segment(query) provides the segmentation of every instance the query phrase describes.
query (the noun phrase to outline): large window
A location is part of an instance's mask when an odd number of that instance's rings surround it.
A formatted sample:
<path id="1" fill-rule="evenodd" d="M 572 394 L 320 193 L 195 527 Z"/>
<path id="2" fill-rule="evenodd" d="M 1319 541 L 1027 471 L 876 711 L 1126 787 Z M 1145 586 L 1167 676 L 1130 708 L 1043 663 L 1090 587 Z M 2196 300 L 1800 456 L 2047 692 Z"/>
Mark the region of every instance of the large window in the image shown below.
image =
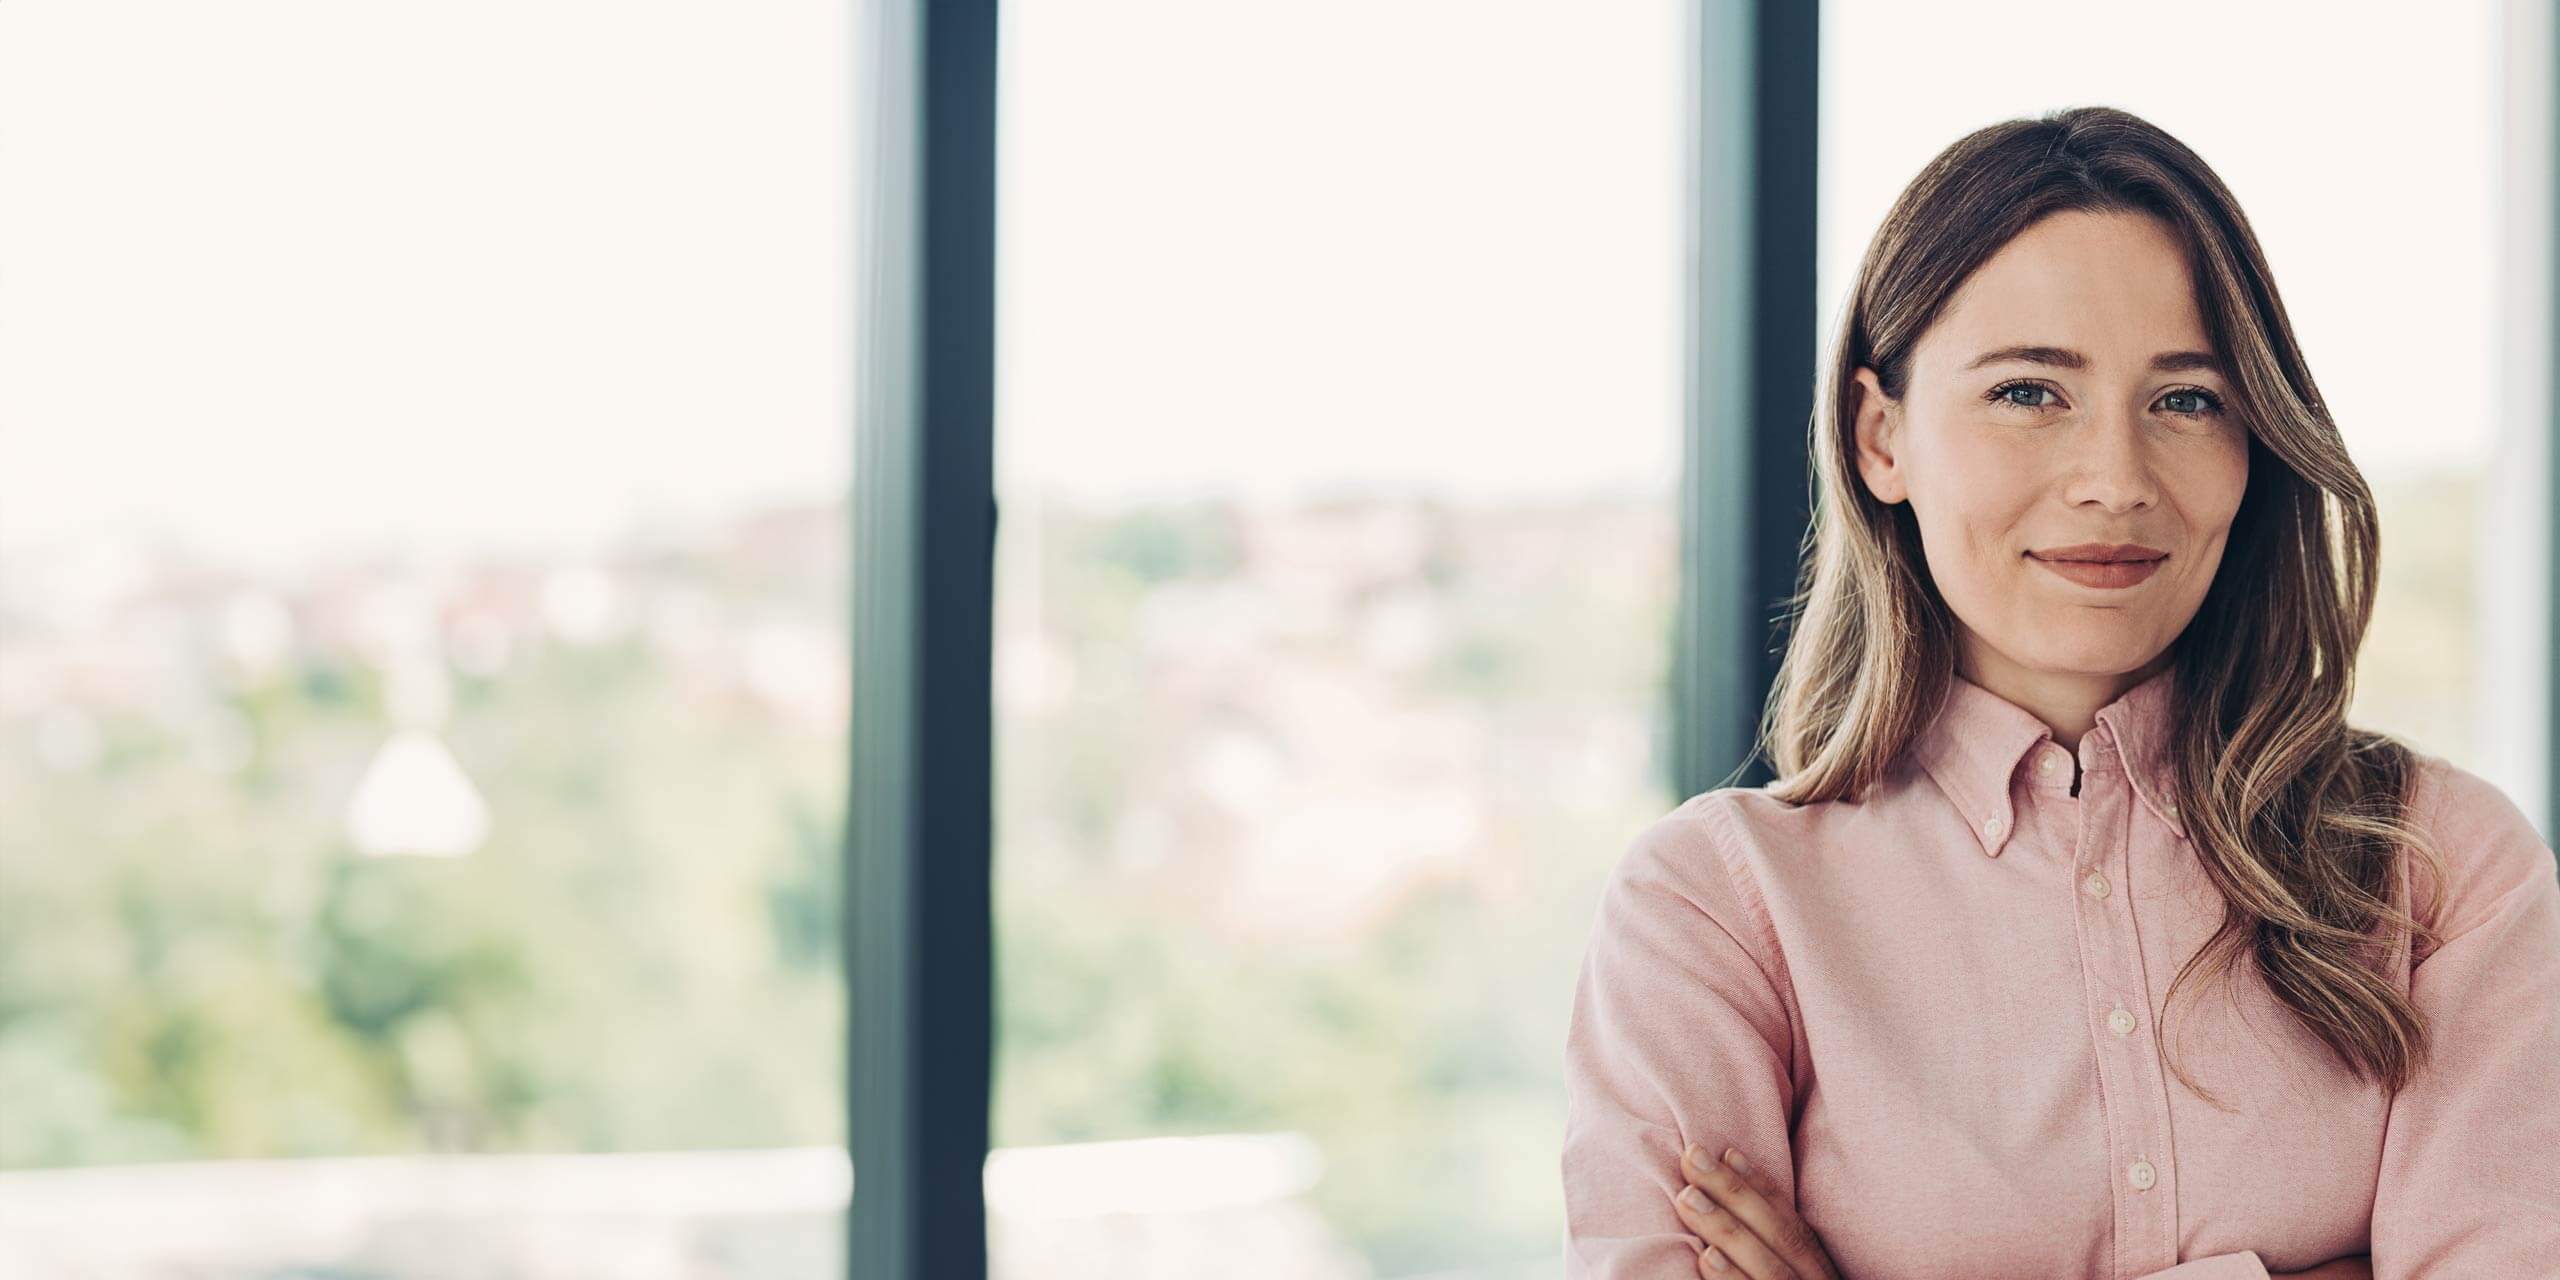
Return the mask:
<path id="1" fill-rule="evenodd" d="M 0 385 L 0 1165 L 0 1272 L 33 1276 L 837 1277 L 845 1198 L 842 999 L 835 935 L 844 785 L 853 16 L 846 5 L 478 1 L 355 5 L 252 0 L 0 8 Z"/>
<path id="2" fill-rule="evenodd" d="M 1599 881 L 1631 831 L 1669 805 L 1662 751 L 1679 518 L 1684 25 L 1678 4 L 1110 3 L 1007 6 L 1003 40 L 999 362 L 998 756 L 999 1046 L 995 1130 L 1000 1157 L 1045 1155 L 1072 1194 L 1014 1201 L 990 1169 L 992 1253 L 999 1275 L 1552 1276 L 1559 1233 L 1560 1051 L 1572 975 Z"/>
<path id="3" fill-rule="evenodd" d="M 857 2 L 0 3 L 0 1276 L 816 1279 L 846 1272 L 845 856 L 860 85 Z M 995 1068 L 986 1245 L 997 1277 L 1547 1278 L 1559 1265 L 1562 1038 L 1598 890 L 1632 834 L 1674 805 L 1675 710 L 1685 423 L 1788 391 L 1685 385 L 1695 368 L 1765 376 L 1766 360 L 1697 361 L 1684 317 L 1756 193 L 1688 187 L 1779 131 L 1683 114 L 1758 102 L 1719 72 L 1686 0 L 1597 5 L 1436 0 L 1026 0 L 1001 5 L 996 309 Z M 2195 144 L 2251 210 L 2319 380 L 2384 505 L 2383 595 L 2354 717 L 2470 763 L 2542 812 L 2541 611 L 2548 77 L 2521 0 L 2487 0 L 2353 25 L 2185 0 L 2129 26 L 2042 3 L 1823 5 L 1819 345 L 1877 217 L 1927 156 L 1981 123 L 2083 102 L 2125 105 Z"/>

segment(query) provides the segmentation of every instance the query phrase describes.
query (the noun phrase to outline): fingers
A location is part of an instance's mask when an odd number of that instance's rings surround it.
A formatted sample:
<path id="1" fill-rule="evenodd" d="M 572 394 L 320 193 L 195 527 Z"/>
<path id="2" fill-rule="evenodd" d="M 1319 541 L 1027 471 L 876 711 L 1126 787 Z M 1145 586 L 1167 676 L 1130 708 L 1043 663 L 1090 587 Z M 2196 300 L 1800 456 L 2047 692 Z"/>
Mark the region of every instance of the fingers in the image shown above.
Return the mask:
<path id="1" fill-rule="evenodd" d="M 1708 1246 L 1698 1260 L 1699 1274 L 1707 1280 L 1800 1280 L 1797 1274 L 1730 1212 L 1720 1207 L 1694 1186 L 1684 1187 L 1674 1206 L 1683 1223 Z"/>
<path id="2" fill-rule="evenodd" d="M 1791 1208 L 1765 1197 L 1741 1165 L 1739 1153 L 1727 1148 L 1732 1164 L 1723 1163 L 1694 1145 L 1683 1156 L 1683 1177 L 1709 1199 L 1708 1208 L 1720 1207 L 1749 1234 L 1751 1244 L 1781 1260 L 1781 1269 L 1773 1273 L 1785 1280 L 1837 1280 L 1837 1274 L 1818 1239 Z"/>

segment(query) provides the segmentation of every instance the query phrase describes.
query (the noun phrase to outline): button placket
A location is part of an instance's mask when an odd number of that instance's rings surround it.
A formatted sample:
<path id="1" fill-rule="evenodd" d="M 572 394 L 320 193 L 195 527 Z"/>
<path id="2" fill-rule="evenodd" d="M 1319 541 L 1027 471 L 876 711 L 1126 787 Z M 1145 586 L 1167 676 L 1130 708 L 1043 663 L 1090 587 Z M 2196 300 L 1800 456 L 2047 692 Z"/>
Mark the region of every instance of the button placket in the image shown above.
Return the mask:
<path id="1" fill-rule="evenodd" d="M 2107 1150 L 2117 1178 L 2113 1197 L 2119 1273 L 2142 1274 L 2175 1264 L 2177 1246 L 2174 1177 L 2167 1146 L 2167 1094 L 2156 1050 L 2146 1039 L 2133 1036 L 2147 983 L 2140 947 L 2139 911 L 2130 894 L 2116 895 L 2116 880 L 2128 878 L 2134 859 L 2125 842 L 2141 800 L 2127 775 L 2112 769 L 2088 769 L 2084 761 L 2075 848 L 2078 938 L 2107 1128 Z M 2090 755 L 2105 756 L 2106 739 L 2092 736 Z"/>

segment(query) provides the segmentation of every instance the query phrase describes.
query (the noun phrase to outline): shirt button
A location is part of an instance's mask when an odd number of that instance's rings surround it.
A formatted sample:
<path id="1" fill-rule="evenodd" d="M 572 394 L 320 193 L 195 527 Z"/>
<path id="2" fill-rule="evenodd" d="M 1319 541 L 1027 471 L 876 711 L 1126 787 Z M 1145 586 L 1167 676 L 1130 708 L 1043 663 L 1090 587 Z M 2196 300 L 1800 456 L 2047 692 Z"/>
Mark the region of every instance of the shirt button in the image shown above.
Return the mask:
<path id="1" fill-rule="evenodd" d="M 2147 1190 L 2154 1184 L 2155 1176 L 2153 1166 L 2146 1160 L 2136 1160 L 2128 1170 L 2128 1181 L 2138 1190 Z"/>
<path id="2" fill-rule="evenodd" d="M 2090 897 L 2103 899 L 2109 894 L 2109 884 L 2102 874 L 2092 871 L 2083 883 L 2084 890 Z"/>
<path id="3" fill-rule="evenodd" d="M 2041 773 L 2049 776 L 2055 773 L 2059 763 L 2058 758 L 2051 755 L 2041 757 L 2038 767 Z"/>
<path id="4" fill-rule="evenodd" d="M 2113 1033 L 2122 1036 L 2129 1034 L 2135 1026 L 2135 1021 L 2130 1012 L 2120 1007 L 2111 1012 L 2108 1019 L 2108 1024 Z"/>
<path id="5" fill-rule="evenodd" d="M 1995 816 L 1984 820 L 1983 829 L 1987 835 L 1996 837 L 2001 831 L 2004 824 L 2001 819 Z"/>

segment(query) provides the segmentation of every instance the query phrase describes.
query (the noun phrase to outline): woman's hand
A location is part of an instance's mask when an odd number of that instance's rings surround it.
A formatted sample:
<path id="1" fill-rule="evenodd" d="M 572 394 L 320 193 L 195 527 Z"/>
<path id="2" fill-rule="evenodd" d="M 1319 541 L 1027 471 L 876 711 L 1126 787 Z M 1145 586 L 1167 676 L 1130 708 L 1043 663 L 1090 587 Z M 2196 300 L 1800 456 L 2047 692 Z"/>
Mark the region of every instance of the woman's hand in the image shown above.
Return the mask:
<path id="1" fill-rule="evenodd" d="M 1776 1204 L 1760 1193 L 1738 1151 L 1727 1147 L 1723 1164 L 1693 1144 L 1683 1155 L 1684 1187 L 1674 1206 L 1681 1219 L 1707 1246 L 1697 1262 L 1701 1277 L 1717 1280 L 1842 1280 L 1815 1233 L 1790 1209 Z"/>
<path id="2" fill-rule="evenodd" d="M 1700 1275 L 1714 1280 L 1843 1280 L 1815 1233 L 1795 1213 L 1772 1202 L 1759 1191 L 1738 1151 L 1727 1147 L 1723 1163 L 1710 1160 L 1702 1149 L 1692 1144 L 1683 1154 L 1683 1171 L 1686 1185 L 1674 1203 L 1679 1217 L 1707 1246 L 1698 1261 Z M 2339 1258 L 2302 1272 L 2274 1273 L 2280 1280 L 2373 1280 L 2369 1254 Z"/>

